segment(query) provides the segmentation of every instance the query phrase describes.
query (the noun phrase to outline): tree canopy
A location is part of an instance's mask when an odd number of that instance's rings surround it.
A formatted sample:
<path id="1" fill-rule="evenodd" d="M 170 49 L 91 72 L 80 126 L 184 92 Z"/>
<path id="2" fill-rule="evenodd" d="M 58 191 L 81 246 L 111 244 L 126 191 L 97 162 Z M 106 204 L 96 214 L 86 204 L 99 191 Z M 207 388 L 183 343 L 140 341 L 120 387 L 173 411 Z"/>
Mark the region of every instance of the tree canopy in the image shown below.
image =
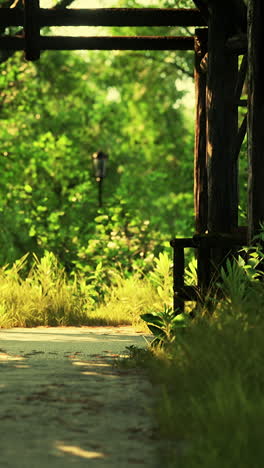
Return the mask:
<path id="1" fill-rule="evenodd" d="M 189 235 L 193 230 L 193 198 L 192 194 L 193 160 L 193 122 L 187 118 L 182 102 L 183 92 L 177 88 L 177 82 L 193 75 L 193 56 L 188 52 L 160 51 L 87 51 L 81 52 L 44 52 L 37 63 L 26 63 L 21 52 L 16 52 L 6 60 L 3 52 L 0 69 L 1 103 L 1 145 L 0 236 L 2 245 L 0 263 L 6 263 L 29 251 L 40 253 L 44 250 L 52 250 L 70 271 L 75 268 L 90 272 L 98 262 L 119 264 L 128 271 L 138 268 L 147 268 L 153 255 L 168 245 L 170 238 L 179 235 Z M 98 208 L 97 189 L 91 166 L 91 155 L 99 149 L 109 154 L 109 163 L 103 189 L 103 208 Z M 118 2 L 120 7 L 135 7 L 143 5 L 131 0 Z M 154 34 L 149 28 L 133 28 L 133 34 Z M 155 34 L 168 34 L 167 28 L 155 28 Z M 182 28 L 170 28 L 170 34 L 183 34 Z M 175 2 L 167 1 L 156 6 L 173 7 Z M 119 34 L 118 28 L 109 28 L 111 34 Z M 132 30 L 123 27 L 122 34 L 131 34 Z M 189 6 L 193 2 L 179 2 L 179 6 Z"/>

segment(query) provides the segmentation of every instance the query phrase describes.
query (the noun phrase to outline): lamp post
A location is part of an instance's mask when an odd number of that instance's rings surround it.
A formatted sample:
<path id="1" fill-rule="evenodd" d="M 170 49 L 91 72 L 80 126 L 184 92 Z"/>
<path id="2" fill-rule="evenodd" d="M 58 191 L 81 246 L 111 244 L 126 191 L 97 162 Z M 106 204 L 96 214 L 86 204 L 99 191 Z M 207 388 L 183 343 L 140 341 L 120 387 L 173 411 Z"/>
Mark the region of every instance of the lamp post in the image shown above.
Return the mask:
<path id="1" fill-rule="evenodd" d="M 93 152 L 92 158 L 94 170 L 94 174 L 97 182 L 98 182 L 98 197 L 99 207 L 102 207 L 102 188 L 103 180 L 106 174 L 106 164 L 108 159 L 108 155 L 107 154 L 102 152 L 103 151 L 99 151 L 94 153 Z"/>

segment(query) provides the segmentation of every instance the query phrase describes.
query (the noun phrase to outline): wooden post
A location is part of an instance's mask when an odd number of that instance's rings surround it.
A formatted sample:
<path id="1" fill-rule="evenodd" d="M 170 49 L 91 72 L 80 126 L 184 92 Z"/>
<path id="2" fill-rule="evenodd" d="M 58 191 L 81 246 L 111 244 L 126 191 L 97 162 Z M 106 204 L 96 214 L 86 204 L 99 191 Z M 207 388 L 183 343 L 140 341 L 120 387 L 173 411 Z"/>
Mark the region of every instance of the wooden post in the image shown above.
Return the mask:
<path id="1" fill-rule="evenodd" d="M 264 222 L 264 150 L 263 133 L 264 111 L 264 95 L 263 91 L 264 75 L 263 43 L 264 39 L 263 20 L 264 22 L 264 4 L 263 0 L 249 0 L 248 5 L 248 146 L 249 168 L 249 177 L 248 184 L 249 188 L 248 215 L 249 239 L 252 239 L 253 235 L 257 234 L 260 227 L 260 223 Z"/>
<path id="2" fill-rule="evenodd" d="M 234 33 L 235 21 L 231 10 L 229 14 L 229 0 L 214 1 L 210 0 L 209 7 L 208 61 L 207 84 L 207 153 L 208 175 L 208 227 L 209 233 L 230 233 L 237 227 L 238 219 L 238 184 L 237 163 L 234 158 L 233 154 L 238 128 L 238 111 L 235 99 L 235 91 L 238 73 L 238 57 L 234 54 L 230 53 L 226 47 L 226 40 Z M 217 268 L 224 259 L 226 253 L 221 249 L 212 249 L 212 261 Z"/>
<path id="3" fill-rule="evenodd" d="M 194 41 L 195 55 L 195 71 L 194 75 L 195 81 L 196 113 L 195 136 L 194 169 L 194 197 L 195 219 L 195 228 L 196 234 L 203 234 L 207 231 L 208 225 L 208 192 L 207 181 L 206 140 L 206 84 L 207 80 L 206 75 L 201 69 L 201 62 L 207 53 L 208 29 L 196 29 Z M 202 299 L 209 285 L 210 277 L 210 248 L 196 248 L 197 254 L 197 269 L 198 285 Z"/>
<path id="4" fill-rule="evenodd" d="M 195 103 L 196 113 L 195 136 L 194 170 L 194 197 L 195 219 L 195 230 L 197 234 L 205 233 L 207 229 L 208 207 L 207 176 L 206 149 L 206 74 L 202 72 L 200 66 L 201 62 L 207 51 L 207 43 L 208 33 L 207 29 L 196 29 L 195 32 L 194 44 L 195 52 L 195 71 L 194 75 L 195 81 Z"/>
<path id="5" fill-rule="evenodd" d="M 40 43 L 39 45 L 40 37 L 39 12 L 39 0 L 24 0 L 24 20 L 25 42 L 25 56 L 26 60 L 34 61 L 39 59 L 40 55 Z"/>
<path id="6" fill-rule="evenodd" d="M 173 286 L 174 294 L 174 309 L 175 315 L 177 315 L 184 312 L 184 299 L 182 298 L 180 293 L 184 286 L 184 269 L 185 265 L 184 258 L 184 247 L 182 246 L 176 247 L 175 245 L 174 249 L 173 268 L 173 278 L 174 282 Z"/>

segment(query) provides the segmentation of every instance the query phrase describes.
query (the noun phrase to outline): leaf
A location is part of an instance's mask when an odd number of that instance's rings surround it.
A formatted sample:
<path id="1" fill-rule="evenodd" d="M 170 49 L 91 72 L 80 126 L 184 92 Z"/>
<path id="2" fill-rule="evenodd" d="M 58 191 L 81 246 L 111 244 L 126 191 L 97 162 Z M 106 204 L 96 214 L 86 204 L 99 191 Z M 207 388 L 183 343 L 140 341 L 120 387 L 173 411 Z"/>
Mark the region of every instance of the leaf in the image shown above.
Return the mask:
<path id="1" fill-rule="evenodd" d="M 29 235 L 30 237 L 34 237 L 36 235 L 36 231 L 35 226 L 31 226 L 30 230 L 29 231 Z"/>
<path id="2" fill-rule="evenodd" d="M 148 324 L 148 327 L 153 334 L 155 336 L 165 340 L 167 336 L 165 332 L 158 327 Z"/>
<path id="3" fill-rule="evenodd" d="M 139 316 L 146 322 L 158 326 L 163 326 L 163 321 L 158 315 L 150 314 L 152 313 L 147 313 Z"/>
<path id="4" fill-rule="evenodd" d="M 33 190 L 31 186 L 29 184 L 25 184 L 24 187 L 25 192 L 28 193 L 32 193 L 32 189 Z"/>

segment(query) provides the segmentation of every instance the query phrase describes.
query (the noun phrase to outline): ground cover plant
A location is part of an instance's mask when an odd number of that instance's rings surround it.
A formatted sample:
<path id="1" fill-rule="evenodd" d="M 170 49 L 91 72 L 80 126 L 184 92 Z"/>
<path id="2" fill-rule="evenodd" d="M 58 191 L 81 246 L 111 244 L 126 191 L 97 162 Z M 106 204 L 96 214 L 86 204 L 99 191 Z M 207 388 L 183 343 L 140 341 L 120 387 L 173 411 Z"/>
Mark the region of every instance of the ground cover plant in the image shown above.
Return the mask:
<path id="1" fill-rule="evenodd" d="M 142 352 L 137 349 L 130 349 L 129 365 L 137 364 L 146 368 L 153 383 L 156 394 L 156 403 L 153 410 L 159 427 L 159 435 L 164 439 L 163 466 L 174 468 L 214 468 L 239 466 L 243 468 L 263 466 L 264 453 L 262 424 L 264 417 L 264 398 L 263 394 L 264 376 L 263 364 L 264 354 L 263 338 L 264 328 L 264 290 L 261 270 L 258 269 L 263 256 L 261 248 L 248 248 L 248 260 L 247 264 L 241 257 L 228 263 L 226 269 L 221 270 L 221 282 L 222 300 L 217 296 L 211 297 L 212 310 L 201 306 L 200 311 L 187 327 L 176 329 L 173 338 L 162 342 L 162 346 L 153 346 L 150 350 Z"/>

